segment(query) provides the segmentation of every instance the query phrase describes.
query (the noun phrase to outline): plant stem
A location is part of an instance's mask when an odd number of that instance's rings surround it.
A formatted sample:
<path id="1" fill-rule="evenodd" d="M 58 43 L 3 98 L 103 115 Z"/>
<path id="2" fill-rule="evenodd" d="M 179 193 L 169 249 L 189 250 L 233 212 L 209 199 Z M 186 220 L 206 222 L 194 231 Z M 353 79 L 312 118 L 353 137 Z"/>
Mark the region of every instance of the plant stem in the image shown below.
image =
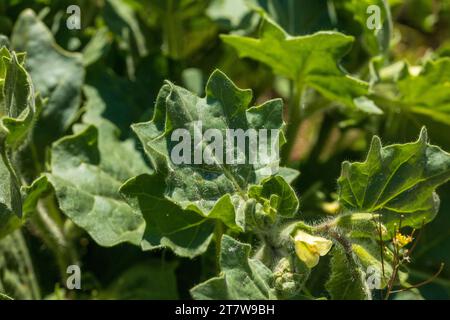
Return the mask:
<path id="1" fill-rule="evenodd" d="M 29 280 L 30 280 L 32 296 L 36 299 L 40 299 L 41 296 L 39 286 L 37 280 L 32 262 L 27 245 L 26 246 L 25 240 L 21 231 L 19 229 L 15 235 L 15 238 L 17 247 L 21 249 L 20 250 L 22 254 L 23 262 L 26 267 Z"/>
<path id="2" fill-rule="evenodd" d="M 291 94 L 289 104 L 289 115 L 286 136 L 287 144 L 283 147 L 282 156 L 282 163 L 288 163 L 290 158 L 291 153 L 296 141 L 296 137 L 302 120 L 301 103 L 303 92 L 303 86 L 300 81 L 298 82 L 291 82 Z"/>
<path id="3" fill-rule="evenodd" d="M 216 222 L 214 234 L 215 236 L 215 242 L 216 266 L 219 273 L 221 269 L 220 265 L 221 245 L 221 241 L 224 231 L 223 223 L 219 220 Z"/>
<path id="4" fill-rule="evenodd" d="M 52 217 L 51 211 L 52 207 L 48 203 L 48 199 L 42 199 L 38 202 L 36 215 L 33 216 L 33 222 L 38 231 L 38 234 L 53 253 L 55 255 L 59 270 L 61 279 L 62 281 L 66 281 L 67 277 L 67 266 L 77 263 L 78 259 L 74 249 L 66 238 L 60 226 L 56 223 Z"/>
<path id="5" fill-rule="evenodd" d="M 6 148 L 6 143 L 3 139 L 0 143 L 0 152 L 2 160 L 4 164 L 9 172 L 12 181 L 11 188 L 12 208 L 16 215 L 20 217 L 22 216 L 22 202 L 20 190 L 21 184 L 19 177 L 15 170 L 13 165 L 10 160 L 8 156 L 8 152 Z"/>

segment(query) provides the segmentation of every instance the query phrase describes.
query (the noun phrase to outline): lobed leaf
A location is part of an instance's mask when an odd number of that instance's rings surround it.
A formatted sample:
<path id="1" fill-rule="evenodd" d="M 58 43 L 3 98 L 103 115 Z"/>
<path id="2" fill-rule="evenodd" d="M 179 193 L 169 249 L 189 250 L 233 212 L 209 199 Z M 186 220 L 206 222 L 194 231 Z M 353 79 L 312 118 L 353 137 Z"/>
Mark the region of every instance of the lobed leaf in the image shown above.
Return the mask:
<path id="1" fill-rule="evenodd" d="M 399 225 L 418 228 L 434 219 L 439 209 L 439 198 L 435 192 L 436 188 L 450 179 L 450 155 L 439 148 L 428 143 L 427 131 L 424 127 L 417 142 L 407 144 L 382 147 L 379 137 L 374 137 L 366 161 L 361 163 L 354 163 L 344 162 L 342 166 L 342 173 L 338 180 L 339 188 L 339 200 L 344 210 L 380 214 L 383 221 L 391 235 Z"/>
<path id="2" fill-rule="evenodd" d="M 265 17 L 261 28 L 260 35 L 258 39 L 234 35 L 221 35 L 222 40 L 236 49 L 241 57 L 248 57 L 264 63 L 271 67 L 276 74 L 282 75 L 294 81 L 298 85 L 309 85 L 331 100 L 338 101 L 348 106 L 356 107 L 354 99 L 368 94 L 368 84 L 343 72 L 339 62 L 351 48 L 353 41 L 353 37 L 332 31 L 321 31 L 310 35 L 293 37 L 288 34 L 272 20 Z"/>
<path id="3" fill-rule="evenodd" d="M 197 163 L 192 155 L 188 155 L 186 163 L 177 164 L 172 161 L 173 146 L 172 133 L 178 129 L 186 129 L 190 134 L 189 142 L 194 146 L 199 142 L 195 142 L 196 130 L 200 130 L 202 134 L 209 129 L 219 130 L 220 134 L 225 138 L 227 129 L 247 130 L 252 129 L 281 130 L 283 126 L 281 100 L 269 101 L 259 106 L 249 107 L 252 97 L 251 91 L 238 89 L 221 71 L 215 71 L 211 76 L 206 87 L 206 97 L 200 98 L 186 90 L 169 82 L 162 87 L 157 99 L 153 119 L 149 122 L 132 125 L 155 169 L 164 175 L 164 195 L 183 209 L 194 212 L 203 217 L 219 219 L 229 227 L 238 231 L 245 230 L 245 210 L 250 186 L 262 183 L 265 178 L 275 173 L 278 166 L 278 157 L 254 163 L 249 162 L 249 155 L 234 145 L 231 152 L 241 155 L 245 161 L 241 164 L 228 164 L 225 159 L 227 150 L 222 150 L 224 157 L 220 162 L 216 153 L 211 152 L 212 162 L 201 161 Z M 291 170 L 281 170 L 279 174 L 284 174 L 290 181 L 294 177 Z M 200 142 L 202 157 L 207 149 L 206 140 Z M 288 207 L 289 215 L 296 208 L 295 204 L 279 204 Z M 291 191 L 291 195 L 282 200 L 295 201 L 291 189 L 287 186 L 286 191 Z M 280 139 L 282 144 L 284 138 L 281 133 L 271 138 Z M 271 139 L 266 139 L 266 147 L 270 149 Z M 201 122 L 202 128 L 198 129 L 198 122 Z M 280 176 L 277 183 L 282 183 Z"/>

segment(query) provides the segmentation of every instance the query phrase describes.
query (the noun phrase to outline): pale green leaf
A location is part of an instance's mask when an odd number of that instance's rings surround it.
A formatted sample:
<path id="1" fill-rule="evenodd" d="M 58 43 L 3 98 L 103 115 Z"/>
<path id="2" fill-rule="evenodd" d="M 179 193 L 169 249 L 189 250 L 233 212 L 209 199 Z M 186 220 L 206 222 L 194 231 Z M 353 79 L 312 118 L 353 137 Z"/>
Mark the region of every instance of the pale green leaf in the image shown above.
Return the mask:
<path id="1" fill-rule="evenodd" d="M 332 31 L 322 31 L 310 35 L 293 37 L 288 34 L 269 18 L 265 18 L 262 25 L 259 39 L 232 35 L 221 35 L 222 39 L 236 49 L 241 57 L 248 57 L 264 63 L 270 66 L 276 74 L 282 75 L 295 81 L 298 86 L 307 85 L 314 88 L 330 100 L 338 101 L 348 106 L 354 106 L 354 99 L 366 95 L 368 91 L 368 84 L 343 72 L 339 62 L 351 48 L 354 38 L 341 33 Z"/>
<path id="2" fill-rule="evenodd" d="M 42 120 L 39 124 L 47 129 L 39 131 L 39 135 L 45 135 L 45 141 L 52 140 L 66 130 L 75 119 L 81 100 L 81 89 L 84 79 L 85 72 L 83 66 L 82 55 L 78 53 L 72 53 L 65 51 L 57 45 L 50 31 L 42 21 L 41 22 L 32 10 L 28 9 L 21 13 L 14 27 L 11 40 L 12 46 L 15 50 L 24 51 L 27 53 L 26 67 L 32 78 L 35 87 L 40 93 L 43 98 L 48 98 L 48 102 L 42 112 Z"/>
<path id="3" fill-rule="evenodd" d="M 53 187 L 61 210 L 76 224 L 87 231 L 97 243 L 103 246 L 112 246 L 122 242 L 128 242 L 139 245 L 146 225 L 140 213 L 134 210 L 126 203 L 119 193 L 120 185 L 134 175 L 150 171 L 130 140 L 121 143 L 115 135 L 114 126 L 105 120 L 97 128 L 93 126 L 84 126 L 77 129 L 78 133 L 65 137 L 52 145 L 51 173 L 45 175 Z"/>

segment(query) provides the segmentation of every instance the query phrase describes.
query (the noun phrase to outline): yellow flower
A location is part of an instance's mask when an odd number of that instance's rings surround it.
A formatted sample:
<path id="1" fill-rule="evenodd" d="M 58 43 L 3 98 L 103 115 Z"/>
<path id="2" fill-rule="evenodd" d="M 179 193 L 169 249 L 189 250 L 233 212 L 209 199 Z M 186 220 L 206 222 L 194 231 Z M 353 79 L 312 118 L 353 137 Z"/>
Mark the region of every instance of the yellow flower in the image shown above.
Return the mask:
<path id="1" fill-rule="evenodd" d="M 332 215 L 337 214 L 340 208 L 340 206 L 339 202 L 335 201 L 333 202 L 324 202 L 322 205 L 322 209 L 328 214 Z"/>
<path id="2" fill-rule="evenodd" d="M 304 262 L 308 268 L 313 268 L 318 264 L 320 256 L 324 256 L 328 253 L 332 246 L 332 241 L 324 238 L 320 237 L 313 236 L 309 234 L 299 230 L 296 234 L 294 238 L 295 248 L 296 253 L 300 260 Z"/>
<path id="3" fill-rule="evenodd" d="M 407 236 L 404 235 L 399 232 L 397 232 L 394 238 L 394 242 L 400 247 L 404 247 L 405 246 L 413 241 L 413 238 L 410 236 L 409 235 Z"/>

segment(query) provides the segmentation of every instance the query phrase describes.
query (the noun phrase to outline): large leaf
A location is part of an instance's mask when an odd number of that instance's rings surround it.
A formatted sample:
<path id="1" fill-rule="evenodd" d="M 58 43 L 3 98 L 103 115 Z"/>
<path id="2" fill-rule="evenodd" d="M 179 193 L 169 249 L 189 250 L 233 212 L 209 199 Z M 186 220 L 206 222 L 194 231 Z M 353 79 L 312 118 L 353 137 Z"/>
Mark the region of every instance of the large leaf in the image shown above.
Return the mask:
<path id="1" fill-rule="evenodd" d="M 272 272 L 259 260 L 249 258 L 251 246 L 237 241 L 226 235 L 222 237 L 220 262 L 222 273 L 220 277 L 213 278 L 191 289 L 191 293 L 194 299 L 204 300 L 214 299 L 255 300 L 276 299 L 276 292 L 274 288 L 274 280 Z"/>
<path id="2" fill-rule="evenodd" d="M 368 84 L 343 72 L 339 62 L 351 48 L 354 38 L 340 33 L 331 31 L 315 33 L 311 35 L 294 37 L 289 35 L 285 31 L 269 18 L 265 18 L 262 25 L 259 39 L 232 35 L 221 35 L 222 39 L 236 49 L 241 57 L 248 57 L 262 62 L 270 66 L 274 72 L 293 80 L 300 86 L 307 85 L 314 88 L 329 99 L 338 101 L 349 106 L 355 106 L 354 99 L 366 95 L 368 90 Z"/>
<path id="3" fill-rule="evenodd" d="M 53 36 L 48 28 L 38 18 L 32 10 L 24 10 L 20 15 L 15 25 L 11 41 L 13 49 L 27 52 L 27 57 L 26 66 L 33 80 L 34 85 L 44 98 L 48 98 L 48 102 L 42 113 L 42 121 L 39 122 L 39 126 L 43 126 L 47 129 L 37 132 L 45 143 L 53 140 L 65 131 L 74 120 L 77 115 L 77 111 L 81 100 L 81 89 L 84 77 L 84 71 L 82 58 L 82 54 L 66 52 L 55 43 Z"/>
<path id="4" fill-rule="evenodd" d="M 218 147 L 214 153 L 205 138 L 197 141 L 199 134 L 203 134 L 209 129 L 215 129 L 225 140 L 227 129 L 243 130 L 252 129 L 257 131 L 261 129 L 277 131 L 266 141 L 261 140 L 259 146 L 270 148 L 279 139 L 283 143 L 283 135 L 278 132 L 283 127 L 282 114 L 282 104 L 280 100 L 269 101 L 259 106 L 249 107 L 252 97 L 251 91 L 238 89 L 221 71 L 215 71 L 211 76 L 206 87 L 206 97 L 200 98 L 186 90 L 169 82 L 162 87 L 156 103 L 153 119 L 149 122 L 132 125 L 133 129 L 140 139 L 155 168 L 164 175 L 165 193 L 166 197 L 183 208 L 197 213 L 204 217 L 221 219 L 228 227 L 238 230 L 243 230 L 245 226 L 245 209 L 249 200 L 248 189 L 251 185 L 259 184 L 267 177 L 277 172 L 279 159 L 276 153 L 264 158 L 260 157 L 252 164 L 247 153 L 239 146 L 232 145 L 231 151 L 242 156 L 243 161 L 232 164 L 226 160 L 226 143 Z M 205 163 L 206 159 L 198 161 L 188 154 L 185 162 L 177 165 L 171 156 L 174 151 L 174 145 L 171 134 L 178 129 L 186 129 L 190 137 L 185 137 L 186 141 L 200 150 L 200 156 L 204 155 L 206 150 L 210 151 L 210 163 Z M 281 170 L 279 174 L 286 174 L 287 170 Z M 224 155 L 221 159 L 217 150 Z"/>
<path id="5" fill-rule="evenodd" d="M 53 144 L 52 150 L 51 171 L 46 177 L 53 187 L 61 210 L 76 224 L 87 231 L 97 243 L 103 246 L 112 246 L 121 242 L 140 243 L 145 226 L 145 222 L 140 213 L 132 209 L 122 198 L 119 193 L 119 189 L 122 183 L 132 176 L 150 171 L 143 160 L 131 141 L 120 142 L 116 136 L 115 127 L 104 119 L 97 127 L 82 125 L 74 135 L 65 137 Z"/>
<path id="6" fill-rule="evenodd" d="M 339 198 L 344 210 L 380 214 L 383 221 L 391 235 L 399 225 L 418 227 L 433 220 L 439 209 L 439 199 L 435 191 L 437 187 L 450 179 L 450 155 L 439 148 L 428 143 L 427 131 L 424 127 L 417 142 L 407 144 L 382 147 L 379 137 L 374 137 L 366 161 L 361 163 L 354 163 L 344 162 L 342 166 L 342 172 L 338 181 L 339 187 Z"/>

